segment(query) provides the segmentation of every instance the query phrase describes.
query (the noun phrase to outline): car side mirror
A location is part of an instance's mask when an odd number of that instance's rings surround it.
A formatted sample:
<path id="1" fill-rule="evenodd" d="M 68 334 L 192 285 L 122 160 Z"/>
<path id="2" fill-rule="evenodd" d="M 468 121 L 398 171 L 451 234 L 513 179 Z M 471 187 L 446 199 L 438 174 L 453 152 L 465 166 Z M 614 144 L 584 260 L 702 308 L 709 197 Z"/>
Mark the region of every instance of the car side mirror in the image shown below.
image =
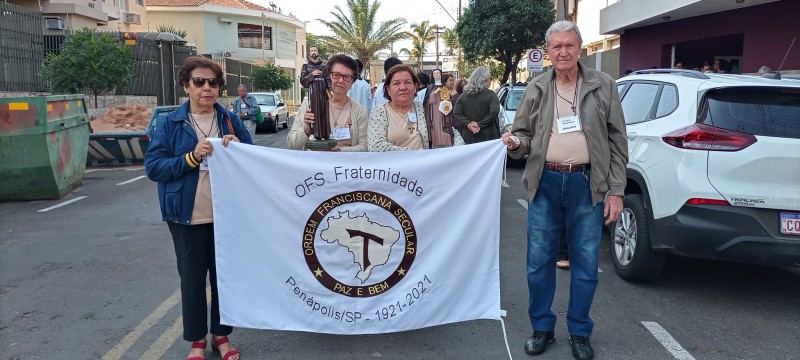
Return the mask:
<path id="1" fill-rule="evenodd" d="M 276 105 L 279 107 L 286 105 L 282 102 L 280 102 Z"/>

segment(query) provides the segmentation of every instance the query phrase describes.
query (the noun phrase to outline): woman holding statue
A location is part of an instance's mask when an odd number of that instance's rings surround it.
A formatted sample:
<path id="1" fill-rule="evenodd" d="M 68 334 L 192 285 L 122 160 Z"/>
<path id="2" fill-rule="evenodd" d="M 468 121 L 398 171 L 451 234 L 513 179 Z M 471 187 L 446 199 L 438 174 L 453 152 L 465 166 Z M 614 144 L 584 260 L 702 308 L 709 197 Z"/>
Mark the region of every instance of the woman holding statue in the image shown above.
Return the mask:
<path id="1" fill-rule="evenodd" d="M 367 127 L 368 117 L 366 109 L 347 95 L 357 77 L 358 71 L 357 63 L 347 55 L 333 55 L 328 61 L 326 66 L 331 86 L 332 97 L 328 99 L 327 113 L 330 131 L 328 138 L 335 140 L 336 144 L 330 151 L 367 151 Z M 305 149 L 309 141 L 317 138 L 313 131 L 315 122 L 315 115 L 311 110 L 309 97 L 305 98 L 296 116 L 300 121 L 294 121 L 291 129 L 288 134 L 287 141 L 289 148 L 299 150 Z"/>

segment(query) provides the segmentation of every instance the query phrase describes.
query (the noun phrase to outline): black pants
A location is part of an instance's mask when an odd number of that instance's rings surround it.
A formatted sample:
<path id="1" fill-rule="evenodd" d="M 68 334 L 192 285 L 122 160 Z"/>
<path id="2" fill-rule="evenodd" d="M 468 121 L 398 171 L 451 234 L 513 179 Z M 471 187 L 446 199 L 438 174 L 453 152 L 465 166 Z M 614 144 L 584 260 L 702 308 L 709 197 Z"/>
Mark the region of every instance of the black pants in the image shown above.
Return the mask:
<path id="1" fill-rule="evenodd" d="M 183 325 L 184 330 L 183 337 L 185 341 L 198 341 L 204 339 L 208 331 L 206 284 L 207 278 L 210 278 L 211 294 L 211 320 L 210 331 L 212 335 L 227 336 L 232 332 L 232 327 L 220 324 L 220 318 L 215 265 L 214 232 L 213 224 L 185 225 L 169 222 L 168 226 L 173 239 L 177 261 L 177 266 L 181 281 L 181 286 Z"/>

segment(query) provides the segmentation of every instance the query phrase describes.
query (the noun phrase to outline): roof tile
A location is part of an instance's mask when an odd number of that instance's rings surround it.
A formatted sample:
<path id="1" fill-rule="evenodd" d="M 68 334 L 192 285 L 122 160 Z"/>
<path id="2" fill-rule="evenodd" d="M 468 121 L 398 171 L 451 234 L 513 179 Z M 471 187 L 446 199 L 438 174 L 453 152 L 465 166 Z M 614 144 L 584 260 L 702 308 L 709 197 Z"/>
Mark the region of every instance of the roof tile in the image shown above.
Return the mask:
<path id="1" fill-rule="evenodd" d="M 147 0 L 146 4 L 149 6 L 182 7 L 192 6 L 211 5 L 245 9 L 263 11 L 269 11 L 271 10 L 245 0 Z"/>

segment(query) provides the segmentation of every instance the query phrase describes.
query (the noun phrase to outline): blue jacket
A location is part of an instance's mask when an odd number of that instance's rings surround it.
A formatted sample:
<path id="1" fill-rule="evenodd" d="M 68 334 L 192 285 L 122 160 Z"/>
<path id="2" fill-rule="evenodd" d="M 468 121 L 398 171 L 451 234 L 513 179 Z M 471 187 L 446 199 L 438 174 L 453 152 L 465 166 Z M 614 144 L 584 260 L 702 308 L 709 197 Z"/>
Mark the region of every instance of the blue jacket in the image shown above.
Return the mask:
<path id="1" fill-rule="evenodd" d="M 233 101 L 232 106 L 233 107 L 232 111 L 238 115 L 242 112 L 241 106 L 243 103 L 245 104 L 247 109 L 245 112 L 248 118 L 246 119 L 241 119 L 244 120 L 256 121 L 256 114 L 260 112 L 260 108 L 255 97 L 249 94 L 246 97 L 244 102 L 240 96 L 237 96 L 235 100 Z"/>
<path id="2" fill-rule="evenodd" d="M 186 156 L 189 152 L 193 151 L 198 143 L 196 133 L 189 120 L 189 101 L 185 101 L 175 112 L 168 115 L 164 121 L 160 122 L 151 137 L 151 141 L 145 157 L 145 167 L 148 178 L 157 182 L 158 193 L 163 220 L 167 222 L 177 222 L 181 224 L 188 225 L 191 219 L 199 175 L 199 167 L 193 166 L 187 161 Z M 252 140 L 248 132 L 237 115 L 228 111 L 220 105 L 216 103 L 215 108 L 217 115 L 217 126 L 221 133 L 217 136 L 232 134 L 224 117 L 230 118 L 236 135 L 242 143 L 252 144 Z"/>

